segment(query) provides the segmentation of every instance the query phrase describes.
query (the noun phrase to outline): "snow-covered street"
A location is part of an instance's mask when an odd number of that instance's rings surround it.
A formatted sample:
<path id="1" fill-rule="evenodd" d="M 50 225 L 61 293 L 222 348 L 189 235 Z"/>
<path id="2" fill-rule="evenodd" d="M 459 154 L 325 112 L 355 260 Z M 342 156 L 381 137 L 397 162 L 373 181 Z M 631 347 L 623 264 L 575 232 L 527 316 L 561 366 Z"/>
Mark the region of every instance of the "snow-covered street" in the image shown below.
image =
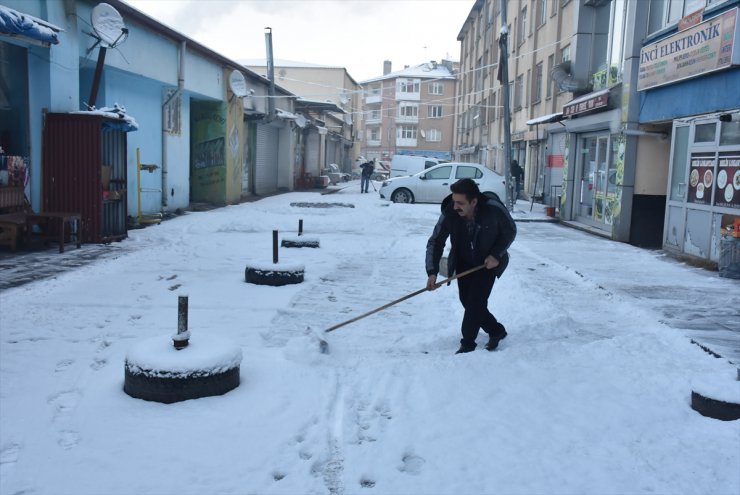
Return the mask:
<path id="1" fill-rule="evenodd" d="M 475 352 L 456 356 L 462 312 L 455 284 L 425 293 L 325 335 L 324 330 L 425 286 L 424 249 L 439 212 L 439 205 L 389 204 L 353 185 L 335 194 L 289 193 L 206 212 L 192 213 L 143 230 L 131 231 L 120 256 L 105 258 L 55 277 L 0 292 L 0 494 L 467 494 L 687 494 L 691 493 L 740 494 L 740 421 L 724 422 L 703 417 L 689 407 L 692 385 L 712 382 L 740 399 L 737 377 L 740 283 L 678 262 L 657 251 L 643 250 L 550 223 L 522 222 L 511 250 L 511 265 L 494 287 L 491 308 L 510 333 L 496 352 L 486 352 L 482 332 Z M 126 350 L 140 340 L 177 331 L 177 295 L 189 295 L 189 327 L 195 344 L 199 334 L 226 337 L 242 348 L 241 385 L 225 395 L 167 405 L 130 398 L 122 391 Z M 280 262 L 305 264 L 304 283 L 274 288 L 244 283 L 245 264 L 272 262 L 272 229 L 294 237 L 301 218 L 306 235 L 320 238 L 320 249 L 280 249 Z M 714 358 L 689 340 L 702 337 L 714 317 L 724 322 L 715 349 L 726 357 Z M 674 295 L 693 290 L 697 294 L 692 308 Z M 320 354 L 316 334 L 329 341 L 329 354 Z M 694 312 L 703 323 L 691 326 Z"/>

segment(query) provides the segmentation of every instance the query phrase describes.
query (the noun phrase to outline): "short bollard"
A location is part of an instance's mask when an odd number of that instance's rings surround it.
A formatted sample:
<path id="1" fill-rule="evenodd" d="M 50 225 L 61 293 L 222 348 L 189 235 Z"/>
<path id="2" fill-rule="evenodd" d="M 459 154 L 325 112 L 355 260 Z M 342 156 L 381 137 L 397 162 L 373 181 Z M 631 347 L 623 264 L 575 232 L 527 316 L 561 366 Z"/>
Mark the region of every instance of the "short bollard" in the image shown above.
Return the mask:
<path id="1" fill-rule="evenodd" d="M 178 326 L 177 333 L 172 336 L 175 349 L 180 350 L 188 346 L 190 337 L 190 333 L 188 330 L 188 295 L 182 295 L 178 297 Z"/>

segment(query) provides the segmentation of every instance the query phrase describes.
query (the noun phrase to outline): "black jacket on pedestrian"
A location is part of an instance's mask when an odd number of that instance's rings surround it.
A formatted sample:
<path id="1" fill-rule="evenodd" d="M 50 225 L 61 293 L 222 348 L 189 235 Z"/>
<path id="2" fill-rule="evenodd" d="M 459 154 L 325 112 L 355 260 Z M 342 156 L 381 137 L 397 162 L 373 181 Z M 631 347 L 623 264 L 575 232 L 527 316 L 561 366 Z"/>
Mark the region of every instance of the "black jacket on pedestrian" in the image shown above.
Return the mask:
<path id="1" fill-rule="evenodd" d="M 508 210 L 500 200 L 481 196 L 478 201 L 475 217 L 475 225 L 471 243 L 465 242 L 469 238 L 467 220 L 454 211 L 451 194 L 442 202 L 442 212 L 427 243 L 426 254 L 426 270 L 428 275 L 438 275 L 440 261 L 447 238 L 451 239 L 451 248 L 448 259 L 448 274 L 453 274 L 457 267 L 472 268 L 483 264 L 489 254 L 499 260 L 499 265 L 493 269 L 496 277 L 501 277 L 509 262 L 508 248 L 514 240 L 517 232 L 516 225 Z M 472 249 L 472 252 L 462 253 L 462 249 Z M 464 266 L 469 264 L 472 259 L 472 266 Z M 469 261 L 465 262 L 466 257 Z"/>
<path id="2" fill-rule="evenodd" d="M 373 162 L 367 162 L 360 165 L 360 167 L 362 171 L 362 175 L 365 177 L 371 177 L 374 171 L 374 166 Z"/>

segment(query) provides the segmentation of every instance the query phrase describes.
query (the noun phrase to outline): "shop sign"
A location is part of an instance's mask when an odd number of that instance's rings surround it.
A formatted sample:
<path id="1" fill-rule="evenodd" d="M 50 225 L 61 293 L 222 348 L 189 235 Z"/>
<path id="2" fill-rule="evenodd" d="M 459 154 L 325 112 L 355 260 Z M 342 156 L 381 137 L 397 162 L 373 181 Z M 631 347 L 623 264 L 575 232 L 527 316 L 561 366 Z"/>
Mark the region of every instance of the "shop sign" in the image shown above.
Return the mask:
<path id="1" fill-rule="evenodd" d="M 547 158 L 547 166 L 550 168 L 563 168 L 564 166 L 564 156 L 562 155 L 548 155 Z"/>
<path id="2" fill-rule="evenodd" d="M 683 31 L 689 28 L 702 22 L 703 18 L 704 9 L 703 8 L 686 16 L 679 20 L 678 27 L 678 32 Z"/>
<path id="3" fill-rule="evenodd" d="M 563 117 L 582 113 L 601 108 L 606 107 L 608 103 L 609 90 L 601 90 L 578 98 L 570 102 L 563 107 Z"/>
<path id="4" fill-rule="evenodd" d="M 734 208 L 740 208 L 740 156 L 735 156 L 731 157 L 720 157 L 718 161 L 718 169 L 716 181 L 715 202 L 715 206 Z"/>
<path id="5" fill-rule="evenodd" d="M 734 8 L 716 17 L 655 43 L 646 46 L 641 49 L 637 90 L 640 91 L 698 76 L 711 72 L 728 68 L 734 64 L 740 64 L 740 48 L 736 46 L 740 37 L 740 26 L 737 22 L 738 8 Z"/>

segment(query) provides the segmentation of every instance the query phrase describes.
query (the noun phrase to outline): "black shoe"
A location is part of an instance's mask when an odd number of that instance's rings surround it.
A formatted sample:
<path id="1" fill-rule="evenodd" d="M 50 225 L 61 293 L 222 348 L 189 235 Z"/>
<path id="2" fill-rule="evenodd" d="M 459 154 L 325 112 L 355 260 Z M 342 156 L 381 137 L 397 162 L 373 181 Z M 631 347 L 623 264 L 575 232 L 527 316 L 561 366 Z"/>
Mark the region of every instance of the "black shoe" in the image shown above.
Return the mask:
<path id="1" fill-rule="evenodd" d="M 489 340 L 485 347 L 489 351 L 495 350 L 498 346 L 500 341 L 504 339 L 507 335 L 506 330 L 501 325 L 500 330 L 490 335 Z"/>
<path id="2" fill-rule="evenodd" d="M 475 345 L 471 346 L 461 345 L 459 349 L 457 350 L 455 354 L 458 354 L 471 352 L 475 350 Z"/>

